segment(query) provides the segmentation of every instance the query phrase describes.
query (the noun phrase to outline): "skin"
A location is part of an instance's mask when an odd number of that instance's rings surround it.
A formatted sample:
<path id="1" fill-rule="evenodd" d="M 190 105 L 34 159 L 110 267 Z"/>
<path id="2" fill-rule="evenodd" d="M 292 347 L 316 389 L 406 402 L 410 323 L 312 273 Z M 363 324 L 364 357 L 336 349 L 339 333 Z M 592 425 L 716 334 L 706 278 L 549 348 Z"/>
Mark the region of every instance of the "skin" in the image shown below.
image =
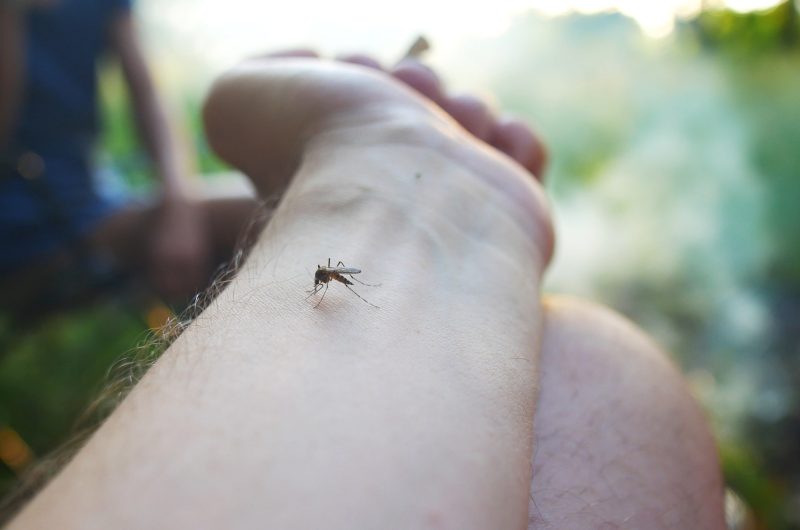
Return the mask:
<path id="1" fill-rule="evenodd" d="M 378 71 L 306 59 L 273 59 L 248 62 L 218 81 L 205 106 L 208 134 L 217 152 L 248 175 L 263 196 L 289 182 L 284 199 L 236 278 L 181 336 L 72 461 L 11 524 L 10 528 L 317 528 L 323 520 L 326 528 L 723 528 L 719 471 L 709 429 L 674 368 L 640 332 L 608 311 L 571 300 L 540 300 L 539 285 L 554 242 L 543 191 L 527 169 L 543 154 L 530 132 L 505 138 L 508 150 L 491 148 L 430 102 Z M 373 308 L 334 284 L 319 307 L 305 299 L 315 268 L 330 256 L 362 269 L 364 280 L 380 288 L 358 287 L 382 309 Z M 487 142 L 496 146 L 506 126 L 482 106 L 473 116 L 484 121 Z"/>
<path id="2" fill-rule="evenodd" d="M 545 320 L 541 362 L 541 388 L 534 424 L 535 447 L 530 510 L 530 529 L 707 529 L 723 529 L 722 483 L 716 449 L 705 418 L 673 363 L 640 329 L 608 309 L 573 298 L 547 297 L 544 302 Z"/>

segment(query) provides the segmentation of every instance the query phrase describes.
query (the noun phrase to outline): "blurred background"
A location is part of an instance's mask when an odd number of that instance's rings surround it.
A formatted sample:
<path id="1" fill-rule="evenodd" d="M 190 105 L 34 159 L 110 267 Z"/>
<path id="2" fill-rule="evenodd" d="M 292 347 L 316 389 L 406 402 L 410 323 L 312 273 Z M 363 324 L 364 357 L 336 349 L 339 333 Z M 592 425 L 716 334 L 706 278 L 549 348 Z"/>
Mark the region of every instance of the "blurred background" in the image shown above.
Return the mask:
<path id="1" fill-rule="evenodd" d="M 247 0 L 139 0 L 135 8 L 156 81 L 196 172 L 211 180 L 228 170 L 208 151 L 198 113 L 210 80 L 242 57 L 276 49 L 308 44 L 327 54 L 365 51 L 389 63 L 398 59 L 417 35 L 425 34 L 434 46 L 427 57 L 453 91 L 473 91 L 491 98 L 498 107 L 529 119 L 550 146 L 553 160 L 546 179 L 556 215 L 559 248 L 547 280 L 547 291 L 584 296 L 610 305 L 642 326 L 673 354 L 714 423 L 728 484 L 755 512 L 754 528 L 779 529 L 800 528 L 800 120 L 800 14 L 797 3 L 772 0 L 500 0 L 466 3 L 407 0 L 392 10 L 382 3 L 353 1 L 286 3 L 280 8 Z M 114 298 L 35 321 L 25 331 L 0 318 L 0 497 L 11 489 L 25 468 L 66 440 L 82 411 L 102 387 L 109 368 L 163 322 L 169 310 L 137 299 Z M 104 142 L 96 157 L 108 184 L 133 193 L 147 193 L 150 170 L 138 145 L 120 72 L 111 63 L 102 70 Z"/>

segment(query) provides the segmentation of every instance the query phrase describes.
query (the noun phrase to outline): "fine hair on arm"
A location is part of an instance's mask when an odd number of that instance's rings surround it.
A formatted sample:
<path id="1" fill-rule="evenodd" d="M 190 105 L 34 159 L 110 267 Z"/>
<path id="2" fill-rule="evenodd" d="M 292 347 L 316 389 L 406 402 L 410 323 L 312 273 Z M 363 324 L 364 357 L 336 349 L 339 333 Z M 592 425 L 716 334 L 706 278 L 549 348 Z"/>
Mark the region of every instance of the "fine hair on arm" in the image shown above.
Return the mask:
<path id="1" fill-rule="evenodd" d="M 275 194 L 271 198 L 261 201 L 256 214 L 242 233 L 236 246 L 236 250 L 230 260 L 219 268 L 208 288 L 195 296 L 186 308 L 170 318 L 163 327 L 149 331 L 142 342 L 124 354 L 109 368 L 103 388 L 76 420 L 68 440 L 49 454 L 41 458 L 25 470 L 12 490 L 0 500 L 0 527 L 10 521 L 72 458 L 91 436 L 110 415 L 167 349 L 199 314 L 220 294 L 236 275 L 247 258 L 250 249 L 270 219 L 281 194 Z"/>

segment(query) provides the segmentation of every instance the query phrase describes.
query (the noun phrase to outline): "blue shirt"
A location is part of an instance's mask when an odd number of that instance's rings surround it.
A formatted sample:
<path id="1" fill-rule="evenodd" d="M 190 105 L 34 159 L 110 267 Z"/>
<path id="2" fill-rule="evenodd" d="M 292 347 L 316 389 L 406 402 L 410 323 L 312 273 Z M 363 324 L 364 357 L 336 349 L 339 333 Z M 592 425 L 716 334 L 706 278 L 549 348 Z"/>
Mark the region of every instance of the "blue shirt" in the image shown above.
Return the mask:
<path id="1" fill-rule="evenodd" d="M 59 0 L 53 8 L 30 9 L 25 16 L 25 60 L 23 101 L 11 142 L 15 153 L 34 152 L 43 162 L 44 172 L 35 180 L 27 180 L 7 167 L 0 176 L 0 272 L 8 271 L 56 250 L 88 232 L 114 208 L 95 191 L 91 169 L 91 157 L 98 132 L 97 60 L 107 51 L 110 26 L 114 18 L 130 10 L 132 0 Z"/>

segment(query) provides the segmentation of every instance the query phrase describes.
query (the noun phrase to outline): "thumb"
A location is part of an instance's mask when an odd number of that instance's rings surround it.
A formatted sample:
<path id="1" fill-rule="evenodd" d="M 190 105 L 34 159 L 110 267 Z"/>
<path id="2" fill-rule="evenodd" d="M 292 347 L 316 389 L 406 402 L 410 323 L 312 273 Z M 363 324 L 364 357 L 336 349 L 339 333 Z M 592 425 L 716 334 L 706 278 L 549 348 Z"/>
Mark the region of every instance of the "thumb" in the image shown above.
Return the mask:
<path id="1" fill-rule="evenodd" d="M 213 85 L 204 106 L 204 119 L 209 143 L 219 156 L 248 175 L 253 181 L 260 194 L 268 194 L 286 185 L 300 163 L 305 148 L 316 136 L 337 127 L 352 125 L 361 112 L 369 112 L 368 121 L 383 117 L 391 118 L 396 104 L 401 104 L 407 114 L 410 105 L 426 115 L 434 111 L 430 103 L 386 74 L 362 66 L 295 56 L 274 56 L 246 61 L 226 74 Z"/>

